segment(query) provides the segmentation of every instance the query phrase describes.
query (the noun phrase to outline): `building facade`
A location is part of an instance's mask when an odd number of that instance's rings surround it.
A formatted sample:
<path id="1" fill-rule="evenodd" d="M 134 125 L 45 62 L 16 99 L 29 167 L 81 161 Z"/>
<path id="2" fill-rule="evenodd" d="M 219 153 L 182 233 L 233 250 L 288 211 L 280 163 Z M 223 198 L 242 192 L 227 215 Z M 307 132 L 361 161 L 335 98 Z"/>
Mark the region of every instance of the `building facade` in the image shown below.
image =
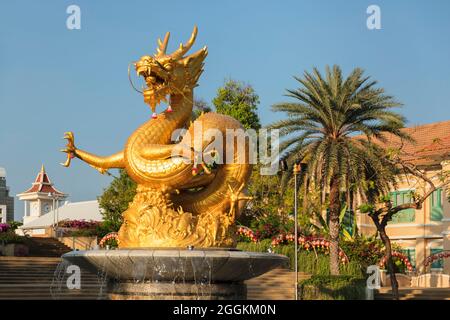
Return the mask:
<path id="1" fill-rule="evenodd" d="M 54 225 L 61 221 L 68 220 L 102 221 L 103 219 L 99 205 L 97 200 L 90 200 L 92 201 L 72 202 L 67 201 L 61 206 L 56 208 L 56 209 L 44 214 L 37 218 L 24 224 L 17 229 L 16 232 L 21 235 L 28 235 L 34 237 L 56 237 Z"/>
<path id="2" fill-rule="evenodd" d="M 43 165 L 42 165 L 41 169 L 32 185 L 32 187 L 16 196 L 20 199 L 24 201 L 24 212 L 23 223 L 25 225 L 47 213 L 54 210 L 60 206 L 62 202 L 66 199 L 68 195 L 56 189 L 47 174 Z"/>
<path id="3" fill-rule="evenodd" d="M 5 223 L 14 220 L 14 198 L 9 195 L 9 188 L 6 183 L 6 170 L 0 167 L 0 223 Z"/>
<path id="4" fill-rule="evenodd" d="M 418 271 L 450 273 L 450 261 L 440 259 L 424 269 L 424 259 L 433 254 L 450 250 L 450 212 L 449 191 L 444 188 L 438 188 L 424 203 L 421 209 L 407 209 L 396 214 L 386 228 L 388 235 L 393 242 L 399 245 Z M 450 173 L 450 121 L 446 121 L 404 129 L 416 142 L 406 143 L 390 136 L 387 146 L 402 148 L 403 152 L 403 160 L 415 165 L 419 169 L 438 187 L 443 184 L 440 178 L 441 173 Z M 391 191 L 390 195 L 393 206 L 412 202 L 412 192 L 422 195 L 431 188 L 421 179 L 410 175 L 402 175 L 397 177 L 397 187 Z M 359 228 L 363 234 L 372 235 L 376 233 L 376 229 L 370 217 L 359 213 L 357 217 Z"/>

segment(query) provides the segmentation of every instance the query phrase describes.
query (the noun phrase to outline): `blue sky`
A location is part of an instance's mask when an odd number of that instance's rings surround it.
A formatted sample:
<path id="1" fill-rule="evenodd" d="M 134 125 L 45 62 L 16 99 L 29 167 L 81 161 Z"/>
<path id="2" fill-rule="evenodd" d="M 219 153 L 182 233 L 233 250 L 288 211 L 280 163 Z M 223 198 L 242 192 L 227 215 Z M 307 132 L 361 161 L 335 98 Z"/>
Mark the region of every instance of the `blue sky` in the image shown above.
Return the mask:
<path id="1" fill-rule="evenodd" d="M 121 149 L 130 133 L 152 115 L 140 96 L 131 89 L 127 77 L 128 63 L 155 51 L 157 38 L 171 31 L 170 49 L 188 38 L 195 23 L 199 26 L 199 32 L 194 50 L 207 44 L 209 53 L 196 95 L 210 101 L 226 77 L 251 83 L 260 96 L 259 114 L 264 125 L 282 116 L 269 111 L 272 104 L 286 100 L 283 95 L 286 88 L 295 88 L 297 84 L 292 77 L 316 66 L 322 69 L 328 64 L 340 64 L 346 73 L 358 65 L 405 105 L 401 111 L 408 119 L 410 125 L 450 119 L 450 40 L 449 1 L 364 0 L 318 1 L 198 1 L 112 1 L 51 0 L 45 1 L 1 1 L 0 6 L 0 166 L 6 167 L 12 195 L 27 189 L 43 162 L 58 189 L 70 194 L 70 201 L 95 199 L 109 183 L 110 178 L 99 174 L 84 163 L 75 160 L 71 168 L 65 169 L 58 164 L 65 158 L 58 150 L 64 146 L 63 131 L 74 130 L 77 147 L 99 154 L 111 154 Z M 381 7 L 382 30 L 368 30 L 366 26 L 366 8 L 373 3 Z M 67 8 L 71 3 L 81 7 L 81 30 L 66 29 Z M 16 218 L 23 216 L 23 205 L 16 201 Z"/>

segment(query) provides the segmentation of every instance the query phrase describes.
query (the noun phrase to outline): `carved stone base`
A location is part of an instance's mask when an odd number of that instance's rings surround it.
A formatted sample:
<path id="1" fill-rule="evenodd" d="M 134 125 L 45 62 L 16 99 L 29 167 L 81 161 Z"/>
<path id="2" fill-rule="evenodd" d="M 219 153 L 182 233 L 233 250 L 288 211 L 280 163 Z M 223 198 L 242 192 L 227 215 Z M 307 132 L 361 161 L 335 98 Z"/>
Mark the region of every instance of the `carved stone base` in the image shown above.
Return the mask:
<path id="1" fill-rule="evenodd" d="M 117 282 L 113 280 L 108 283 L 108 298 L 112 300 L 244 300 L 247 296 L 247 289 L 245 283 L 222 283 L 206 284 L 184 283 L 175 283 L 161 282 L 143 283 Z"/>

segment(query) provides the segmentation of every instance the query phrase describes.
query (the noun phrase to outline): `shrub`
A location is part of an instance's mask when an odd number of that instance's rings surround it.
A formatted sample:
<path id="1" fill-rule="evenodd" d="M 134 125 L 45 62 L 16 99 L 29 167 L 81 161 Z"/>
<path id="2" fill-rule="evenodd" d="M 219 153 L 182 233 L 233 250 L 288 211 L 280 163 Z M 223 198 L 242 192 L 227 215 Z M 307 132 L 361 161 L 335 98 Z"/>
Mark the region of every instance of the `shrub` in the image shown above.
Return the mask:
<path id="1" fill-rule="evenodd" d="M 301 300 L 358 300 L 365 299 L 365 291 L 366 283 L 364 278 L 344 275 L 332 276 L 314 275 L 309 279 L 300 281 L 299 288 L 299 296 Z"/>
<path id="2" fill-rule="evenodd" d="M 10 229 L 10 225 L 6 223 L 1 223 L 0 226 L 0 233 L 5 233 Z"/>
<path id="3" fill-rule="evenodd" d="M 99 238 L 101 238 L 108 234 L 112 232 L 118 232 L 120 225 L 119 225 L 114 222 L 107 220 L 106 220 L 97 225 L 96 232 L 96 233 Z"/>
<path id="4" fill-rule="evenodd" d="M 350 261 L 354 261 L 354 262 L 359 264 L 362 272 L 365 273 L 368 266 L 373 265 L 377 265 L 384 255 L 385 253 L 383 244 L 380 240 L 373 237 L 364 237 L 360 236 L 356 237 L 350 241 L 341 241 L 340 246 L 346 253 Z"/>
<path id="5" fill-rule="evenodd" d="M 97 235 L 97 230 L 95 229 L 81 229 L 79 230 L 70 231 L 68 234 L 68 235 L 74 237 L 96 237 Z"/>
<path id="6" fill-rule="evenodd" d="M 3 244 L 20 243 L 24 243 L 26 237 L 17 235 L 13 232 L 0 232 L 0 244 L 3 243 Z"/>
<path id="7" fill-rule="evenodd" d="M 59 222 L 58 226 L 63 228 L 82 229 L 92 229 L 96 228 L 99 224 L 99 222 L 91 220 L 87 221 L 88 220 L 64 220 L 60 222 Z"/>
<path id="8" fill-rule="evenodd" d="M 258 242 L 238 242 L 237 245 L 237 249 L 244 251 L 259 252 L 268 252 L 268 250 L 271 246 L 271 240 L 269 239 L 265 239 Z"/>
<path id="9" fill-rule="evenodd" d="M 250 227 L 255 230 L 255 234 L 258 239 L 268 239 L 274 237 L 280 233 L 284 233 L 291 232 L 294 228 L 294 224 L 292 220 L 288 219 L 281 219 L 280 215 L 272 214 L 267 215 L 269 216 L 262 217 L 256 220 L 253 220 Z"/>
<path id="10" fill-rule="evenodd" d="M 299 272 L 303 272 L 315 275 L 330 275 L 329 262 L 329 256 L 324 254 L 318 253 L 317 254 L 313 251 L 299 250 L 298 257 L 298 262 Z M 256 243 L 241 242 L 237 244 L 237 248 L 244 251 L 263 252 L 268 252 L 269 248 L 271 248 L 271 239 L 267 239 Z M 341 274 L 359 277 L 363 277 L 364 273 L 362 271 L 358 262 L 352 261 L 350 260 L 348 263 L 340 265 Z M 275 253 L 284 255 L 288 257 L 290 261 L 290 269 L 294 268 L 295 251 L 294 245 L 280 245 L 271 249 Z"/>
<path id="11" fill-rule="evenodd" d="M 9 221 L 8 223 L 10 227 L 10 229 L 14 231 L 19 227 L 23 225 L 23 223 L 19 221 Z"/>
<path id="12" fill-rule="evenodd" d="M 111 248 L 117 248 L 119 244 L 118 240 L 119 241 L 117 232 L 111 232 L 103 237 L 99 242 L 100 247 L 105 247 L 109 246 Z"/>

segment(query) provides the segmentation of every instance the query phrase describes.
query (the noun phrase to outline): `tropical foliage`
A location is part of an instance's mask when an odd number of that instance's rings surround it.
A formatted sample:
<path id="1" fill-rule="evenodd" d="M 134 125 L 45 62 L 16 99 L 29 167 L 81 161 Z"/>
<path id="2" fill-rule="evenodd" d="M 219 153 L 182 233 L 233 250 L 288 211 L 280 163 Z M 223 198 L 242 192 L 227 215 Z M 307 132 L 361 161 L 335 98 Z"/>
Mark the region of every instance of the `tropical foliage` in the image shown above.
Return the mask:
<path id="1" fill-rule="evenodd" d="M 17 235 L 14 228 L 13 227 L 12 228 L 10 223 L 1 223 L 0 226 L 0 244 L 22 243 L 26 240 L 26 237 Z"/>
<path id="2" fill-rule="evenodd" d="M 212 101 L 217 113 L 228 115 L 240 121 L 245 129 L 253 129 L 257 130 L 261 127 L 259 118 L 257 112 L 259 101 L 259 97 L 251 85 L 238 81 L 229 79 L 231 80 L 226 81 L 224 85 L 217 90 L 217 95 Z"/>
<path id="3" fill-rule="evenodd" d="M 58 227 L 64 228 L 83 229 L 92 229 L 96 228 L 99 224 L 99 222 L 98 221 L 88 220 L 63 220 L 58 223 Z"/>
<path id="4" fill-rule="evenodd" d="M 299 291 L 299 298 L 302 300 L 365 300 L 366 282 L 364 278 L 345 275 L 338 276 L 314 275 L 309 279 L 301 281 Z"/>
<path id="5" fill-rule="evenodd" d="M 273 123 L 270 127 L 278 130 L 285 139 L 279 148 L 286 153 L 288 161 L 292 163 L 297 160 L 302 160 L 308 163 L 307 175 L 310 187 L 322 189 L 323 194 L 322 199 L 327 199 L 329 212 L 329 233 L 331 242 L 330 267 L 332 274 L 338 274 L 339 215 L 341 210 L 341 190 L 355 191 L 366 186 L 359 184 L 369 180 L 368 171 L 375 172 L 384 168 L 379 154 L 382 150 L 370 142 L 375 138 L 385 142 L 385 132 L 404 138 L 408 138 L 401 130 L 405 123 L 405 118 L 391 109 L 400 105 L 392 96 L 385 94 L 384 89 L 375 87 L 377 82 L 369 79 L 360 68 L 356 68 L 345 79 L 339 66 L 327 67 L 324 76 L 315 67 L 312 73 L 305 72 L 303 78 L 295 77 L 301 87 L 289 91 L 287 95 L 297 101 L 275 104 L 272 109 L 277 112 L 285 112 L 289 118 Z"/>
<path id="6" fill-rule="evenodd" d="M 103 218 L 105 222 L 104 226 L 110 228 L 106 232 L 118 231 L 123 221 L 122 214 L 128 207 L 129 204 L 133 199 L 136 193 L 136 184 L 128 175 L 125 170 L 121 169 L 119 172 L 119 177 L 115 177 L 109 186 L 98 199 L 100 208 L 102 209 Z"/>

